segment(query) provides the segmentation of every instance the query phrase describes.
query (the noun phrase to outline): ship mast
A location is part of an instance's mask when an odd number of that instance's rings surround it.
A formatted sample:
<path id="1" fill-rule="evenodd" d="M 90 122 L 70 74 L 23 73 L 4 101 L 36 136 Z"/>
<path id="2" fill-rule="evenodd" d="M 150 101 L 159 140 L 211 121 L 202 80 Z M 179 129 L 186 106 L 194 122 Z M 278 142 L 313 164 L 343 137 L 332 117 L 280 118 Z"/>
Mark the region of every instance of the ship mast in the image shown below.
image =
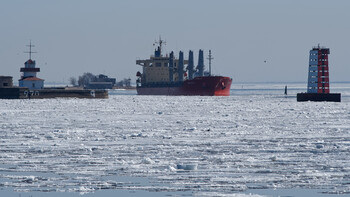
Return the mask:
<path id="1" fill-rule="evenodd" d="M 161 39 L 161 36 L 159 36 L 159 41 L 155 41 L 154 45 L 157 44 L 159 45 L 158 51 L 159 49 L 159 54 L 161 57 L 162 53 L 162 44 L 166 44 L 166 42 Z"/>
<path id="2" fill-rule="evenodd" d="M 215 59 L 212 57 L 211 50 L 209 50 L 209 54 L 207 59 L 209 60 L 209 76 L 211 76 L 211 60 Z"/>

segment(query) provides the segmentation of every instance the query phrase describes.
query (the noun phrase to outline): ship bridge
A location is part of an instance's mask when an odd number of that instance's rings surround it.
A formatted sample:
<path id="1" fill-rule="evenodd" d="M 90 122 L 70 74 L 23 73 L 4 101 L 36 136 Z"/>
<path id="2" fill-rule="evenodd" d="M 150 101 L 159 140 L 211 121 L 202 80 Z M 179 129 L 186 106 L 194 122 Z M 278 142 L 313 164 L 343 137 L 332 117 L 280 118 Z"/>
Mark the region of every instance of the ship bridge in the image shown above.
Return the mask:
<path id="1" fill-rule="evenodd" d="M 160 39 L 157 43 L 159 45 L 155 50 L 153 55 L 148 59 L 142 60 L 136 60 L 136 64 L 143 67 L 143 73 L 138 81 L 142 84 L 155 83 L 167 83 L 177 81 L 183 81 L 183 76 L 184 72 L 182 71 L 179 76 L 179 71 L 183 70 L 183 66 L 184 64 L 188 64 L 188 60 L 184 60 L 183 57 L 178 59 L 174 58 L 173 51 L 169 57 L 167 53 L 164 57 L 162 54 L 162 45 L 165 42 Z M 182 69 L 178 69 L 180 64 L 180 67 Z M 179 53 L 182 54 L 182 52 Z"/>

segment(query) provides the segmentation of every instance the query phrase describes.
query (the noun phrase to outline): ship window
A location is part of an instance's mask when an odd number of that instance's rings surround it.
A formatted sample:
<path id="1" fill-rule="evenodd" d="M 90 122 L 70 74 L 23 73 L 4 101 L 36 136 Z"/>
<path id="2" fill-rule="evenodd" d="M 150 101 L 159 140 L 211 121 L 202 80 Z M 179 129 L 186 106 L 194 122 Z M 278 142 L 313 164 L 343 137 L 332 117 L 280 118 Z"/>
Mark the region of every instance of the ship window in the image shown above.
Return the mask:
<path id="1" fill-rule="evenodd" d="M 3 86 L 8 86 L 8 83 L 3 83 Z"/>
<path id="2" fill-rule="evenodd" d="M 161 63 L 156 63 L 156 67 L 161 67 Z"/>
<path id="3" fill-rule="evenodd" d="M 33 89 L 35 87 L 35 83 L 33 83 L 32 85 Z"/>

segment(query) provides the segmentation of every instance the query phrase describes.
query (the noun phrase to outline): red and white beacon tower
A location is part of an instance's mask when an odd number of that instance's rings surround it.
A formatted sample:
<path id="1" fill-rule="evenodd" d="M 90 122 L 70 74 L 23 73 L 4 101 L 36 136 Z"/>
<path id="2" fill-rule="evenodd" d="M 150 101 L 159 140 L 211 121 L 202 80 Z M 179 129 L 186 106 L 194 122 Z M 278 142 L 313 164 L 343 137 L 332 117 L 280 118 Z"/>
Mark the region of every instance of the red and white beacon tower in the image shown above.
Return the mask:
<path id="1" fill-rule="evenodd" d="M 328 55 L 331 53 L 329 48 L 322 47 L 321 48 L 319 44 L 317 47 L 313 47 L 310 51 L 309 61 L 308 82 L 307 89 L 307 93 L 297 93 L 297 101 L 327 101 L 340 102 L 340 93 L 330 93 L 329 76 L 329 66 Z"/>
<path id="2" fill-rule="evenodd" d="M 318 47 L 315 47 L 311 50 L 310 51 L 308 81 L 307 93 L 330 93 L 329 84 L 329 79 L 328 54 L 330 54 L 330 52 L 329 48 L 321 48 L 318 44 Z"/>

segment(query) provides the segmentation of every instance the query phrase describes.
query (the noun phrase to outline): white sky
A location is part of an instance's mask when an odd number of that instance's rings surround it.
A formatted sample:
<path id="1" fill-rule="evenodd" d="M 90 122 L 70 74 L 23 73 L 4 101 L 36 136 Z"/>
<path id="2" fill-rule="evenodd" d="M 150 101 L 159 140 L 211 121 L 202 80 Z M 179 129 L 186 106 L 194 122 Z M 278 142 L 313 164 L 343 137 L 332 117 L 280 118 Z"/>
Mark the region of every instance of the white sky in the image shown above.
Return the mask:
<path id="1" fill-rule="evenodd" d="M 195 51 L 195 64 L 197 64 L 198 49 L 203 49 L 207 58 L 209 48 L 214 56 L 213 69 L 214 74 L 229 76 L 236 82 L 280 82 L 307 81 L 307 75 L 309 50 L 318 43 L 331 49 L 330 59 L 330 81 L 349 81 L 350 70 L 348 57 L 350 57 L 349 43 L 350 31 L 350 1 L 346 0 L 331 1 L 327 0 L 222 0 L 218 1 L 208 0 L 123 0 L 0 0 L 0 75 L 11 75 L 16 82 L 20 77 L 19 69 L 28 58 L 26 46 L 31 39 L 38 53 L 31 55 L 42 71 L 37 76 L 48 82 L 68 82 L 69 76 L 77 77 L 85 72 L 102 73 L 119 80 L 130 77 L 134 80 L 136 72 L 142 68 L 135 64 L 135 59 L 147 59 L 154 51 L 153 43 L 160 35 L 167 41 L 166 52 L 183 50 L 187 59 L 189 49 Z"/>

